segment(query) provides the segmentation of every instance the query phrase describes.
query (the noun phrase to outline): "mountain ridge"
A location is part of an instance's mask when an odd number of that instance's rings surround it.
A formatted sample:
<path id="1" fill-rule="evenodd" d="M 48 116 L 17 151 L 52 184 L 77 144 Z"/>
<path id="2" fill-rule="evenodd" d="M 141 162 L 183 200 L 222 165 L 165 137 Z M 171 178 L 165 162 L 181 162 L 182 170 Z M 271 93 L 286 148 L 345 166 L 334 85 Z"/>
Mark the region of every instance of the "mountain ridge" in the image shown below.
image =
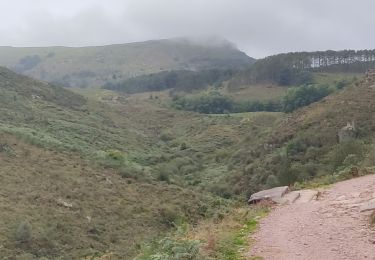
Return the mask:
<path id="1" fill-rule="evenodd" d="M 206 42 L 184 38 L 174 38 L 172 39 L 153 40 L 142 42 L 82 47 L 66 47 L 62 46 L 48 47 L 0 47 L 0 66 L 5 66 L 20 73 L 42 80 L 69 87 L 99 87 L 109 82 L 115 82 L 136 76 L 163 71 L 186 69 L 191 70 L 218 69 L 238 69 L 252 64 L 255 60 L 249 57 L 228 41 L 224 40 L 216 40 L 219 44 Z"/>

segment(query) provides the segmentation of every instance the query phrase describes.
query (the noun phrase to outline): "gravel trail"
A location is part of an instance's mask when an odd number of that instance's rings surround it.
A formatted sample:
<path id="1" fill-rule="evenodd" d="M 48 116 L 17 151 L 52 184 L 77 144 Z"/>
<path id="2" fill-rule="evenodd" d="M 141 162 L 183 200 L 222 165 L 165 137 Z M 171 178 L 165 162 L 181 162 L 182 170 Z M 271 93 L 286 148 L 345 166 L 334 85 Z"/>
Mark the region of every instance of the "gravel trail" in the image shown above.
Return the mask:
<path id="1" fill-rule="evenodd" d="M 375 229 L 370 226 L 369 217 L 372 211 L 361 212 L 361 207 L 370 201 L 375 199 L 375 174 L 366 176 L 338 183 L 321 193 L 318 199 L 303 203 L 295 203 L 276 207 L 266 218 L 262 219 L 258 231 L 250 238 L 252 246 L 246 257 L 250 259 L 255 256 L 259 256 L 266 260 L 276 259 L 281 260 L 357 260 L 368 259 L 375 260 Z"/>

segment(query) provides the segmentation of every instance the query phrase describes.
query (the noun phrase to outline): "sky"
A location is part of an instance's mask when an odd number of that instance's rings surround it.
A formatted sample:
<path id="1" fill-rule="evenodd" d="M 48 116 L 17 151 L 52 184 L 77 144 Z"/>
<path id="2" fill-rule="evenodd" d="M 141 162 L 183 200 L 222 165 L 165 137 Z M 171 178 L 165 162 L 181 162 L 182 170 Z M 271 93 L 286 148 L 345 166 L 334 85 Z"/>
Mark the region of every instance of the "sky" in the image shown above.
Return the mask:
<path id="1" fill-rule="evenodd" d="M 375 15 L 374 17 L 375 1 L 370 0 L 212 0 L 1 0 L 0 46 L 77 46 L 100 45 L 189 36 L 189 37 L 216 36 L 224 37 L 250 56 L 258 58 L 283 52 L 300 51 L 355 49 L 375 49 Z"/>

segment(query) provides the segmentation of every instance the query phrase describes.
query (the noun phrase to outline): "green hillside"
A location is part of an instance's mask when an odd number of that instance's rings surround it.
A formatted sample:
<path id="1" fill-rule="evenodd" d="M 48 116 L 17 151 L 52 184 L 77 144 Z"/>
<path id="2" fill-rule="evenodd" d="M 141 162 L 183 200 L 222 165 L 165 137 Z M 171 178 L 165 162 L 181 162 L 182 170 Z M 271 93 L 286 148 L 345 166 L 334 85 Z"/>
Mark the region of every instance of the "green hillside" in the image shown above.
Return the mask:
<path id="1" fill-rule="evenodd" d="M 270 120 L 263 120 L 263 114 L 228 117 L 204 115 L 170 109 L 166 104 L 162 93 L 154 93 L 155 99 L 149 99 L 149 93 L 127 96 L 108 91 L 83 91 L 87 98 L 67 90 L 18 75 L 5 68 L 0 68 L 0 90 L 1 108 L 0 127 L 1 186 L 0 241 L 3 246 L 0 251 L 1 259 L 13 256 L 35 259 L 46 257 L 50 259 L 67 259 L 99 256 L 110 253 L 114 259 L 129 259 L 143 250 L 147 243 L 164 236 L 179 225 L 194 225 L 203 219 L 215 219 L 219 221 L 230 209 L 234 194 L 221 180 L 231 174 L 224 159 L 230 157 L 230 151 L 241 142 L 244 134 L 254 122 L 261 122 L 265 129 L 271 127 L 277 115 L 269 115 Z"/>
<path id="2" fill-rule="evenodd" d="M 326 184 L 352 177 L 353 172 L 358 171 L 363 174 L 369 171 L 367 167 L 374 167 L 374 115 L 375 107 L 373 101 L 375 97 L 374 87 L 375 79 L 370 75 L 369 77 L 353 83 L 349 86 L 332 94 L 320 101 L 299 109 L 280 120 L 262 141 L 254 143 L 254 139 L 250 137 L 240 145 L 231 160 L 233 164 L 239 166 L 234 170 L 240 177 L 232 183 L 242 187 L 250 193 L 263 188 L 281 185 L 298 185 L 308 182 Z M 338 131 L 351 122 L 355 122 L 355 138 L 349 141 L 339 142 Z"/>
<path id="3" fill-rule="evenodd" d="M 181 158 L 188 160 L 193 152 L 189 149 L 180 153 L 168 149 L 161 137 L 160 130 L 175 123 L 169 119 L 173 114 L 159 109 L 150 115 L 152 124 L 146 119 L 147 109 L 136 116 L 133 112 L 138 109 L 134 103 L 125 109 L 121 104 L 110 106 L 101 102 L 85 98 L 72 92 L 18 75 L 6 69 L 0 68 L 0 80 L 1 116 L 0 120 L 1 194 L 0 204 L 1 212 L 0 239 L 2 246 L 0 250 L 0 258 L 18 257 L 58 259 L 75 259 L 88 256 L 99 256 L 110 251 L 115 259 L 126 259 L 135 255 L 143 243 L 166 232 L 179 222 L 194 223 L 202 218 L 210 217 L 220 212 L 225 212 L 228 202 L 205 191 L 198 192 L 184 187 L 187 182 L 178 176 L 169 178 L 167 182 L 154 171 L 157 163 Z M 152 118 L 157 114 L 166 121 L 162 128 L 159 118 Z M 191 115 L 192 120 L 202 120 Z M 209 139 L 202 135 L 201 140 Z"/>
<path id="4" fill-rule="evenodd" d="M 252 64 L 254 60 L 234 47 L 231 43 L 221 39 L 214 39 L 209 43 L 196 41 L 183 38 L 158 40 L 144 42 L 104 46 L 75 48 L 65 47 L 16 48 L 12 47 L 0 47 L 0 65 L 5 66 L 23 74 L 45 81 L 67 86 L 78 87 L 99 87 L 109 82 L 116 83 L 135 76 L 171 70 L 231 69 L 235 69 Z"/>
<path id="5" fill-rule="evenodd" d="M 314 73 L 340 73 L 363 74 L 369 69 L 375 68 L 375 50 L 351 50 L 335 51 L 329 50 L 327 51 L 305 52 L 298 52 L 284 53 L 270 56 L 257 60 L 255 64 L 247 69 L 242 70 L 231 80 L 230 84 L 235 86 L 259 83 L 271 83 L 283 86 L 306 84 L 312 81 Z"/>
<path id="6" fill-rule="evenodd" d="M 150 259 L 163 250 L 163 243 L 176 243 L 181 250 L 201 249 L 195 259 L 204 259 L 205 255 L 223 255 L 219 235 L 203 235 L 184 233 L 202 223 L 211 223 L 212 230 L 227 225 L 225 221 L 237 220 L 224 229 L 231 233 L 233 228 L 243 226 L 236 213 L 232 206 L 243 205 L 249 193 L 265 188 L 287 184 L 297 188 L 310 183 L 329 183 L 350 177 L 355 167 L 361 174 L 370 171 L 374 163 L 373 104 L 375 79 L 370 75 L 365 79 L 348 81 L 322 100 L 288 113 L 276 112 L 264 112 L 208 114 L 177 110 L 172 106 L 175 98 L 168 90 L 130 94 L 101 89 L 80 89 L 73 92 L 17 74 L 5 68 L 0 68 L 0 157 L 2 161 L 0 191 L 0 228 L 0 258 L 16 257 L 30 259 L 70 259 L 74 258 L 99 259 L 94 257 L 109 255 L 114 259 L 131 259 L 136 255 L 143 259 Z M 272 100 L 285 94 L 284 88 L 273 85 L 256 85 L 233 87 L 224 83 L 215 90 L 239 102 L 245 100 Z M 356 123 L 356 138 L 348 142 L 338 143 L 337 133 L 348 121 Z M 317 82 L 336 85 L 354 74 L 315 74 Z M 206 247 L 210 236 L 216 236 L 218 249 Z M 211 92 L 210 87 L 186 96 L 203 95 Z M 184 239 L 175 241 L 174 231 L 179 233 Z M 192 236 L 203 237 L 201 241 L 192 240 Z"/>

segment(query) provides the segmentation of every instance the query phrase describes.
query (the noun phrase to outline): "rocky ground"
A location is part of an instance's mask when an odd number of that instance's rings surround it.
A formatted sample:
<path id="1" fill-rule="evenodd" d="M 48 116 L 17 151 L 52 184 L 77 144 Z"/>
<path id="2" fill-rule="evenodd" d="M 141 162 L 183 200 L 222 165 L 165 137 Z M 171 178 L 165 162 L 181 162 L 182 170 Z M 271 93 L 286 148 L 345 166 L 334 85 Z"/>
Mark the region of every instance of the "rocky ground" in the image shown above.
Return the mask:
<path id="1" fill-rule="evenodd" d="M 317 198 L 310 200 L 296 200 L 294 203 L 276 207 L 268 216 L 261 221 L 258 231 L 250 238 L 252 246 L 247 255 L 248 259 L 257 256 L 267 259 L 290 260 L 298 259 L 309 260 L 346 260 L 375 259 L 375 229 L 369 224 L 369 217 L 372 212 L 370 208 L 375 207 L 375 174 L 366 176 L 338 183 L 320 193 Z"/>

